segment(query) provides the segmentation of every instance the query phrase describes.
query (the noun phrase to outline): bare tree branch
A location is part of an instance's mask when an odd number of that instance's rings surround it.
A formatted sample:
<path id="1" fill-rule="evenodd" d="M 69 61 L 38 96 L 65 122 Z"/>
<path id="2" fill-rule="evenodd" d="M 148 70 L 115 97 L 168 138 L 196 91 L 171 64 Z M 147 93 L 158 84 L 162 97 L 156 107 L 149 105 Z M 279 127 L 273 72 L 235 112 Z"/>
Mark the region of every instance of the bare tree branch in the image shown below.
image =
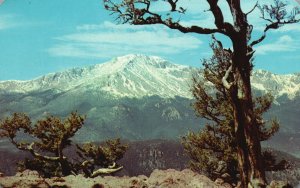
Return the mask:
<path id="1" fill-rule="evenodd" d="M 247 15 L 251 14 L 258 6 L 258 1 L 257 1 L 253 8 L 248 12 L 245 14 Z"/>
<path id="2" fill-rule="evenodd" d="M 177 4 L 178 0 L 172 1 L 173 0 L 168 0 L 168 1 L 171 6 L 171 11 L 176 11 L 177 9 Z"/>
<path id="3" fill-rule="evenodd" d="M 174 21 L 170 15 L 166 18 L 162 18 L 162 15 L 156 13 L 150 10 L 150 0 L 139 0 L 123 1 L 122 3 L 116 4 L 109 0 L 104 0 L 105 8 L 113 13 L 112 14 L 116 13 L 118 15 L 117 18 L 121 23 L 128 23 L 136 25 L 142 25 L 161 24 L 166 26 L 172 29 L 178 30 L 184 33 L 189 33 L 208 34 L 219 33 L 226 34 L 228 29 L 232 29 L 231 24 L 224 22 L 223 16 L 218 16 L 221 11 L 216 1 L 210 0 L 211 4 L 211 10 L 216 16 L 216 24 L 217 28 L 207 28 L 195 25 L 187 27 L 180 24 L 179 21 Z M 170 12 L 177 12 L 180 14 L 184 14 L 186 9 L 177 6 L 178 0 L 168 0 L 166 1 L 171 7 Z M 137 8 L 136 4 L 141 5 Z"/>
<path id="4" fill-rule="evenodd" d="M 232 65 L 231 65 L 226 72 L 223 78 L 222 77 L 222 82 L 225 88 L 229 90 L 233 84 L 234 83 L 229 83 L 227 80 L 231 71 L 232 71 Z"/>
<path id="5" fill-rule="evenodd" d="M 266 26 L 263 32 L 262 36 L 255 40 L 250 43 L 250 47 L 254 47 L 253 46 L 258 44 L 263 41 L 266 37 L 267 32 L 272 29 L 277 29 L 283 26 L 283 25 L 296 23 L 300 21 L 300 19 L 296 18 L 299 14 L 300 16 L 300 11 L 299 7 L 296 7 L 292 10 L 290 14 L 287 13 L 286 8 L 287 4 L 277 0 L 274 0 L 274 5 L 262 5 L 264 6 L 257 5 L 260 10 L 262 15 L 261 18 L 266 21 L 270 23 L 266 25 Z"/>
<path id="6" fill-rule="evenodd" d="M 35 157 L 40 158 L 44 160 L 51 161 L 56 161 L 60 160 L 60 157 L 47 156 L 43 155 L 40 154 L 35 151 L 34 150 L 34 145 L 35 143 L 33 142 L 25 147 L 23 144 L 20 144 L 13 140 L 10 141 L 19 149 L 24 151 L 28 151 Z M 63 159 L 66 159 L 65 155 L 64 157 L 63 155 Z"/>
<path id="7" fill-rule="evenodd" d="M 228 36 L 229 36 L 229 33 L 232 33 L 234 29 L 233 30 L 233 26 L 230 23 L 226 22 L 224 22 L 224 17 L 221 9 L 218 5 L 218 0 L 207 0 L 210 6 L 210 11 L 212 12 L 215 19 L 215 23 L 216 27 L 222 31 L 222 33 Z"/>
<path id="8" fill-rule="evenodd" d="M 109 168 L 103 168 L 97 169 L 95 172 L 94 170 L 90 176 L 91 177 L 93 178 L 94 177 L 104 174 L 110 174 L 118 171 L 124 168 L 122 167 L 124 166 L 117 167 L 115 162 L 113 162 L 113 164 L 109 166 L 107 167 Z M 83 162 L 82 162 L 81 166 L 85 168 L 86 168 L 88 164 L 93 164 L 94 162 L 94 161 L 92 158 L 91 160 L 87 160 Z"/>
<path id="9" fill-rule="evenodd" d="M 81 166 L 85 167 L 89 164 L 94 163 L 94 160 L 92 159 L 90 160 L 86 160 L 81 163 Z"/>
<path id="10" fill-rule="evenodd" d="M 124 168 L 122 167 L 124 166 L 117 167 L 115 161 L 112 165 L 107 168 L 101 168 L 93 172 L 91 175 L 92 179 L 94 177 L 96 177 L 102 174 L 110 174 L 118 171 Z"/>

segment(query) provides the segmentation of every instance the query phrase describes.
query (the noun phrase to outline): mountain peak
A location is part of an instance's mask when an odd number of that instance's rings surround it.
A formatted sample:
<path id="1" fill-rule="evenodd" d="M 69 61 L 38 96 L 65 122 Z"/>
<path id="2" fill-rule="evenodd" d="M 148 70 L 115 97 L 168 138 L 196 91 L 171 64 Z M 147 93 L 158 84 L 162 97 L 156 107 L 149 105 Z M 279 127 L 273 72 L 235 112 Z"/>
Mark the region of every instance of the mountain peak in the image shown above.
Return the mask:
<path id="1" fill-rule="evenodd" d="M 117 57 L 111 60 L 113 61 L 110 61 L 114 64 L 118 64 L 118 66 L 129 68 L 133 66 L 152 66 L 156 68 L 160 68 L 173 67 L 173 64 L 160 57 L 156 56 L 149 56 L 141 54 L 128 54 L 128 55 Z"/>
<path id="2" fill-rule="evenodd" d="M 126 54 L 128 55 L 120 56 L 113 59 L 116 59 L 120 61 L 127 61 L 142 60 L 157 60 L 166 61 L 160 57 L 156 56 L 150 56 L 142 54 Z"/>
<path id="3" fill-rule="evenodd" d="M 160 95 L 165 97 L 184 96 L 188 96 L 190 97 L 188 85 L 181 81 L 187 80 L 191 77 L 190 73 L 193 68 L 186 66 L 173 64 L 157 56 L 149 56 L 138 54 L 129 54 L 121 57 L 117 57 L 106 63 L 97 65 L 93 71 L 97 78 L 99 85 L 103 86 L 101 89 L 114 94 L 124 96 L 139 97 L 147 95 Z"/>
<path id="4" fill-rule="evenodd" d="M 155 56 L 150 56 L 139 54 L 130 54 L 124 56 L 116 57 L 108 62 L 83 68 L 74 68 L 61 72 L 49 74 L 32 80 L 20 82 L 21 81 L 6 81 L 0 82 L 0 93 L 12 92 L 23 93 L 33 91 L 39 91 L 54 90 L 58 92 L 66 92 L 76 90 L 80 90 L 77 92 L 91 92 L 92 89 L 95 93 L 103 91 L 111 95 L 122 97 L 140 97 L 152 95 L 158 95 L 164 97 L 171 97 L 178 96 L 191 98 L 190 85 L 192 75 L 197 69 L 183 65 L 173 64 L 162 58 Z M 267 71 L 259 70 L 255 70 L 251 79 L 253 88 L 264 93 L 271 92 L 276 98 L 285 95 L 292 98 L 300 94 L 300 75 L 295 74 L 283 75 L 277 75 Z"/>

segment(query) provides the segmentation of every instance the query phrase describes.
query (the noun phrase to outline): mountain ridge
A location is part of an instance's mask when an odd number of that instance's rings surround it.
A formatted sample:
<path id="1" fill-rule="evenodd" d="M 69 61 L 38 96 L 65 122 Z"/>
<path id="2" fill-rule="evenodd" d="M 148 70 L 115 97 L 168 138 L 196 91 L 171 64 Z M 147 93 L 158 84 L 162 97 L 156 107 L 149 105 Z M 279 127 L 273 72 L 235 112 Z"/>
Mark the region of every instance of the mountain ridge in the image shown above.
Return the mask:
<path id="1" fill-rule="evenodd" d="M 171 80 L 182 81 L 182 78 L 177 74 L 179 73 L 187 79 L 189 78 L 189 73 L 193 68 L 181 65 L 177 65 L 170 63 L 163 59 L 155 56 L 133 55 L 126 55 L 128 56 L 117 57 L 106 63 L 99 64 L 83 68 L 74 68 L 61 72 L 48 74 L 29 81 L 0 81 L 0 91 L 10 91 L 20 93 L 30 92 L 36 90 L 57 89 L 61 91 L 65 91 L 83 84 L 87 86 L 91 86 L 90 82 L 96 83 L 99 88 L 98 89 L 109 92 L 118 96 L 123 96 L 124 92 L 126 97 L 141 97 L 146 95 L 146 93 L 150 91 L 144 88 L 147 87 L 153 90 L 149 95 L 153 95 L 158 94 L 157 86 L 158 84 L 160 89 L 168 85 L 170 81 L 177 89 L 173 87 L 166 87 L 166 91 L 159 93 L 163 96 L 169 97 L 174 95 L 168 95 L 175 91 L 179 92 L 178 96 L 188 96 L 187 92 L 188 90 L 186 86 L 175 84 L 177 83 Z M 136 85 L 132 80 L 135 79 L 134 81 L 140 81 Z M 181 87 L 185 87 L 185 91 L 182 91 Z M 157 71 L 156 69 L 163 70 L 165 71 Z M 128 91 L 127 96 L 125 91 Z M 132 77 L 132 79 L 128 79 L 128 78 Z M 119 91 L 121 87 L 122 91 Z"/>
<path id="2" fill-rule="evenodd" d="M 76 109 L 81 114 L 87 115 L 87 120 L 85 125 L 76 136 L 75 140 L 103 140 L 116 137 L 132 140 L 157 139 L 176 139 L 189 131 L 197 131 L 205 125 L 205 121 L 196 117 L 195 113 L 191 105 L 194 101 L 190 93 L 191 78 L 193 71 L 199 71 L 199 69 L 173 64 L 159 57 L 139 55 L 129 55 L 116 58 L 107 63 L 81 68 L 75 68 L 63 72 L 50 74 L 27 82 L 21 81 L 19 85 L 14 82 L 0 82 L 0 118 L 4 118 L 14 112 L 26 112 L 34 121 L 52 115 L 63 118 Z M 275 104 L 265 116 L 266 120 L 276 116 L 282 125 L 279 133 L 287 136 L 279 136 L 277 145 L 283 145 L 278 149 L 286 149 L 300 156 L 298 144 L 299 139 L 289 139 L 293 137 L 297 138 L 300 133 L 299 125 L 300 103 L 300 75 L 277 75 L 264 70 L 253 71 L 252 84 L 255 97 L 270 91 L 275 97 Z"/>
<path id="3" fill-rule="evenodd" d="M 156 56 L 149 56 L 138 54 L 131 54 L 114 58 L 107 62 L 81 68 L 74 68 L 59 72 L 48 74 L 31 80 L 23 81 L 14 80 L 0 81 L 0 92 L 4 93 L 8 92 L 23 93 L 39 90 L 39 91 L 53 89 L 59 92 L 64 92 L 82 86 L 98 89 L 107 92 L 116 97 L 139 97 L 157 95 L 167 98 L 177 96 L 188 98 L 192 98 L 190 91 L 191 78 L 193 73 L 197 72 L 197 68 L 183 65 L 175 64 Z M 276 74 L 263 70 L 254 70 L 251 78 L 253 89 L 263 93 L 271 92 L 277 98 L 286 94 L 290 100 L 300 93 L 300 73 L 282 75 Z"/>

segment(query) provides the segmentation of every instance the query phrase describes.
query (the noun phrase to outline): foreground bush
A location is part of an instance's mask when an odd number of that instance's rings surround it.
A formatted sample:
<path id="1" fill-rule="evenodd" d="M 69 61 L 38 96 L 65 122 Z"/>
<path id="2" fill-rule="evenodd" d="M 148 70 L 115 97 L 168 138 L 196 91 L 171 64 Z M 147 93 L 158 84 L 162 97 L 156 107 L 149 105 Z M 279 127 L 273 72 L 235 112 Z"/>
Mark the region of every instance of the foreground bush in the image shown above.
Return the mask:
<path id="1" fill-rule="evenodd" d="M 19 149 L 30 153 L 33 158 L 24 160 L 19 163 L 19 170 L 29 169 L 38 171 L 43 177 L 64 176 L 72 174 L 78 174 L 83 172 L 87 176 L 94 177 L 103 174 L 110 174 L 123 168 L 117 165 L 116 161 L 122 158 L 127 148 L 127 146 L 121 144 L 119 139 L 107 141 L 105 146 L 98 146 L 94 144 L 85 144 L 82 146 L 72 147 L 72 141 L 71 139 L 84 124 L 85 117 L 73 112 L 64 120 L 53 116 L 49 116 L 44 119 L 39 120 L 33 124 L 30 119 L 30 117 L 23 113 L 15 113 L 0 122 L 0 137 L 8 138 L 11 143 Z M 69 157 L 65 155 L 64 150 L 68 147 L 75 148 L 76 152 L 72 151 L 78 155 Z M 27 141 L 20 139 L 22 134 L 22 138 L 28 138 Z"/>

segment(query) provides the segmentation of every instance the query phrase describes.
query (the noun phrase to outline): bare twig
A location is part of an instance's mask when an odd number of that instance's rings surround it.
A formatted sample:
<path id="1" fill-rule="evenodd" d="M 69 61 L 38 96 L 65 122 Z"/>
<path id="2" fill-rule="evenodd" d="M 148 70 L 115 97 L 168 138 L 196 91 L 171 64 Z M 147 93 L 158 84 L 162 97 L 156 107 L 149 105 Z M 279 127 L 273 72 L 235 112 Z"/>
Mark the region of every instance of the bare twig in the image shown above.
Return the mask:
<path id="1" fill-rule="evenodd" d="M 287 13 L 286 8 L 287 4 L 283 3 L 280 1 L 274 1 L 276 5 L 271 5 L 269 6 L 265 5 L 261 6 L 257 5 L 257 7 L 260 9 L 262 16 L 260 17 L 270 23 L 266 25 L 266 26 L 263 32 L 262 36 L 255 40 L 250 43 L 250 47 L 254 47 L 253 46 L 258 44 L 263 41 L 266 37 L 267 32 L 272 29 L 277 29 L 282 26 L 288 24 L 298 23 L 300 20 L 295 17 L 300 14 L 300 11 L 298 7 L 295 7 L 290 14 Z"/>
<path id="2" fill-rule="evenodd" d="M 150 0 L 140 0 L 122 1 L 122 3 L 116 4 L 109 0 L 104 0 L 105 8 L 110 11 L 118 14 L 117 19 L 124 23 L 128 23 L 136 25 L 142 25 L 161 24 L 166 26 L 172 29 L 178 30 L 184 33 L 190 33 L 207 34 L 220 33 L 228 35 L 228 30 L 233 30 L 232 25 L 224 21 L 222 13 L 221 15 L 221 10 L 217 4 L 217 1 L 210 0 L 211 10 L 216 17 L 215 21 L 217 28 L 207 28 L 199 26 L 194 25 L 189 27 L 186 27 L 180 24 L 179 21 L 174 21 L 171 16 L 166 17 L 168 18 L 163 18 L 162 15 L 156 13 L 150 10 Z M 184 14 L 186 9 L 182 8 L 183 7 L 178 7 L 178 0 L 168 0 L 166 1 L 171 7 L 170 13 L 175 11 L 180 14 Z M 146 5 L 144 6 L 135 6 L 136 2 L 140 5 Z"/>
<path id="3" fill-rule="evenodd" d="M 257 1 L 253 8 L 248 12 L 245 14 L 247 15 L 251 14 L 258 6 L 258 1 Z"/>

